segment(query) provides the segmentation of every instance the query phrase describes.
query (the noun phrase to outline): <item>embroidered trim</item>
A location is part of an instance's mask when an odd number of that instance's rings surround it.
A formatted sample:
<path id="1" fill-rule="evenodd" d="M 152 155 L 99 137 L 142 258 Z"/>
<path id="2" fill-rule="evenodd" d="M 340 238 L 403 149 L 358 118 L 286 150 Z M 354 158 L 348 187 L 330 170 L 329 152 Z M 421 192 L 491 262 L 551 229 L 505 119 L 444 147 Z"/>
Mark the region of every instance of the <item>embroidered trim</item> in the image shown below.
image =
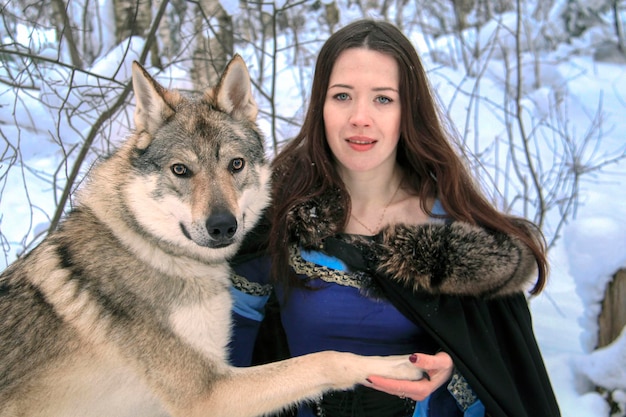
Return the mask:
<path id="1" fill-rule="evenodd" d="M 372 279 L 369 275 L 359 272 L 346 272 L 337 270 L 305 260 L 301 255 L 300 247 L 294 244 L 290 246 L 290 263 L 294 271 L 299 274 L 321 279 L 325 282 L 351 287 L 364 291 L 370 291 L 365 293 L 372 297 L 376 296 L 372 286 Z M 249 281 L 241 275 L 233 274 L 231 277 L 231 281 L 234 288 L 250 295 L 257 296 L 268 296 L 272 291 L 274 287 L 270 284 L 261 284 Z"/>
<path id="2" fill-rule="evenodd" d="M 448 385 L 447 388 L 451 395 L 454 397 L 462 411 L 464 412 L 479 399 L 463 376 L 455 368 L 451 380 Z"/>
<path id="3" fill-rule="evenodd" d="M 234 288 L 243 292 L 246 294 L 256 296 L 266 296 L 271 294 L 272 290 L 272 285 L 268 284 L 263 285 L 258 283 L 248 281 L 245 277 L 235 274 L 231 275 L 231 281 Z"/>
<path id="4" fill-rule="evenodd" d="M 336 270 L 308 261 L 302 258 L 300 248 L 296 245 L 290 245 L 290 262 L 292 267 L 296 273 L 312 277 L 318 278 L 326 282 L 340 284 L 338 285 L 353 287 L 359 289 L 364 287 L 364 280 L 365 276 L 361 274 L 350 273 Z"/>

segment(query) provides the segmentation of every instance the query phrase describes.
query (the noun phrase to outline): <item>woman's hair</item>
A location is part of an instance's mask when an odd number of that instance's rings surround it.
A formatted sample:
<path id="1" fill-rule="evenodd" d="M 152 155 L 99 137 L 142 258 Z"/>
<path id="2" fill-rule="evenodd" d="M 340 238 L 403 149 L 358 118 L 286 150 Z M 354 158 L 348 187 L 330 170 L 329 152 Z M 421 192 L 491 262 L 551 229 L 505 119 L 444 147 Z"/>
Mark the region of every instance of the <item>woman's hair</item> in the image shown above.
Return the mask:
<path id="1" fill-rule="evenodd" d="M 326 139 L 323 112 L 330 76 L 336 61 L 341 53 L 350 48 L 364 48 L 391 56 L 398 63 L 401 110 L 400 140 L 398 144 L 397 161 L 404 171 L 405 181 L 421 199 L 423 210 L 432 216 L 426 201 L 438 198 L 449 217 L 515 236 L 523 241 L 533 251 L 538 267 L 538 278 L 531 292 L 535 294 L 541 291 L 545 284 L 547 272 L 546 246 L 542 234 L 531 222 L 501 213 L 491 204 L 472 178 L 459 150 L 453 147 L 453 129 L 449 129 L 433 94 L 424 68 L 415 48 L 397 27 L 385 21 L 359 20 L 344 27 L 329 37 L 320 50 L 315 69 L 309 106 L 301 129 L 297 136 L 285 146 L 273 161 L 274 177 L 272 210 L 268 213 L 271 226 L 268 243 L 273 262 L 272 270 L 274 278 L 287 283 L 292 282 L 289 261 L 290 229 L 288 213 L 296 206 L 328 192 L 339 192 L 342 198 L 336 204 L 344 204 L 340 230 L 345 229 L 350 211 L 350 197 L 339 175 Z"/>

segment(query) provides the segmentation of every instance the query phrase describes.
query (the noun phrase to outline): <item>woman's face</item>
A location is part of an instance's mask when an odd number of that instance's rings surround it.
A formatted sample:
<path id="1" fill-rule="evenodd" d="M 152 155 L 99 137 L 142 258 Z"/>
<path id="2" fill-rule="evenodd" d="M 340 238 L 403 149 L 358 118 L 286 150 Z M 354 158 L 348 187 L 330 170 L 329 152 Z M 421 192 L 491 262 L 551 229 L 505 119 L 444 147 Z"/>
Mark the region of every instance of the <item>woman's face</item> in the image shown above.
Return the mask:
<path id="1" fill-rule="evenodd" d="M 395 163 L 400 132 L 401 110 L 399 91 L 399 71 L 397 61 L 389 55 L 363 48 L 351 48 L 342 52 L 336 61 L 331 73 L 323 111 L 326 136 L 330 148 L 339 166 L 340 171 L 370 171 Z"/>

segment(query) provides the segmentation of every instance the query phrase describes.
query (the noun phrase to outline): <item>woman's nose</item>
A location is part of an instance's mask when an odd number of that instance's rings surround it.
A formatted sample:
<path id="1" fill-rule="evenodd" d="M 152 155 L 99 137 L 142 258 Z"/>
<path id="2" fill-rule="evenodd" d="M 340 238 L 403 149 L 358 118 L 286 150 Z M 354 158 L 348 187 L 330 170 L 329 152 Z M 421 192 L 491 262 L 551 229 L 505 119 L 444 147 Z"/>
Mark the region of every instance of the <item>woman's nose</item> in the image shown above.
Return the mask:
<path id="1" fill-rule="evenodd" d="M 371 124 L 371 115 L 370 110 L 368 103 L 355 101 L 352 110 L 350 117 L 350 123 L 356 126 L 367 126 Z"/>

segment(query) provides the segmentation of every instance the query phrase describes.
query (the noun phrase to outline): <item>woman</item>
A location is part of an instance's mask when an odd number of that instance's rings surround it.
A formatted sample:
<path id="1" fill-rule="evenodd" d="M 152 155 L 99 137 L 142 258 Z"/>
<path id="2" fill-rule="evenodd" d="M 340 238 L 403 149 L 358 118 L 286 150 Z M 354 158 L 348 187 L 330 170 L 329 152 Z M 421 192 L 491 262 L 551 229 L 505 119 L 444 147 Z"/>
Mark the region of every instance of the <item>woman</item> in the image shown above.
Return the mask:
<path id="1" fill-rule="evenodd" d="M 352 392 L 327 394 L 319 403 L 299 408 L 298 416 L 440 416 L 558 416 L 559 412 L 532 331 L 524 292 L 534 275 L 533 295 L 545 286 L 547 267 L 545 248 L 540 232 L 529 222 L 498 212 L 479 190 L 451 142 L 418 55 L 408 39 L 390 23 L 362 20 L 348 25 L 331 36 L 322 47 L 316 65 L 310 105 L 300 132 L 274 159 L 273 206 L 233 263 L 235 269 L 233 363 L 247 366 L 252 359 L 251 341 L 256 338 L 269 292 L 274 289 L 290 356 L 325 350 L 343 350 L 366 355 L 413 354 L 410 359 L 428 372 L 422 381 L 400 381 L 371 376 L 371 387 L 358 387 Z"/>

